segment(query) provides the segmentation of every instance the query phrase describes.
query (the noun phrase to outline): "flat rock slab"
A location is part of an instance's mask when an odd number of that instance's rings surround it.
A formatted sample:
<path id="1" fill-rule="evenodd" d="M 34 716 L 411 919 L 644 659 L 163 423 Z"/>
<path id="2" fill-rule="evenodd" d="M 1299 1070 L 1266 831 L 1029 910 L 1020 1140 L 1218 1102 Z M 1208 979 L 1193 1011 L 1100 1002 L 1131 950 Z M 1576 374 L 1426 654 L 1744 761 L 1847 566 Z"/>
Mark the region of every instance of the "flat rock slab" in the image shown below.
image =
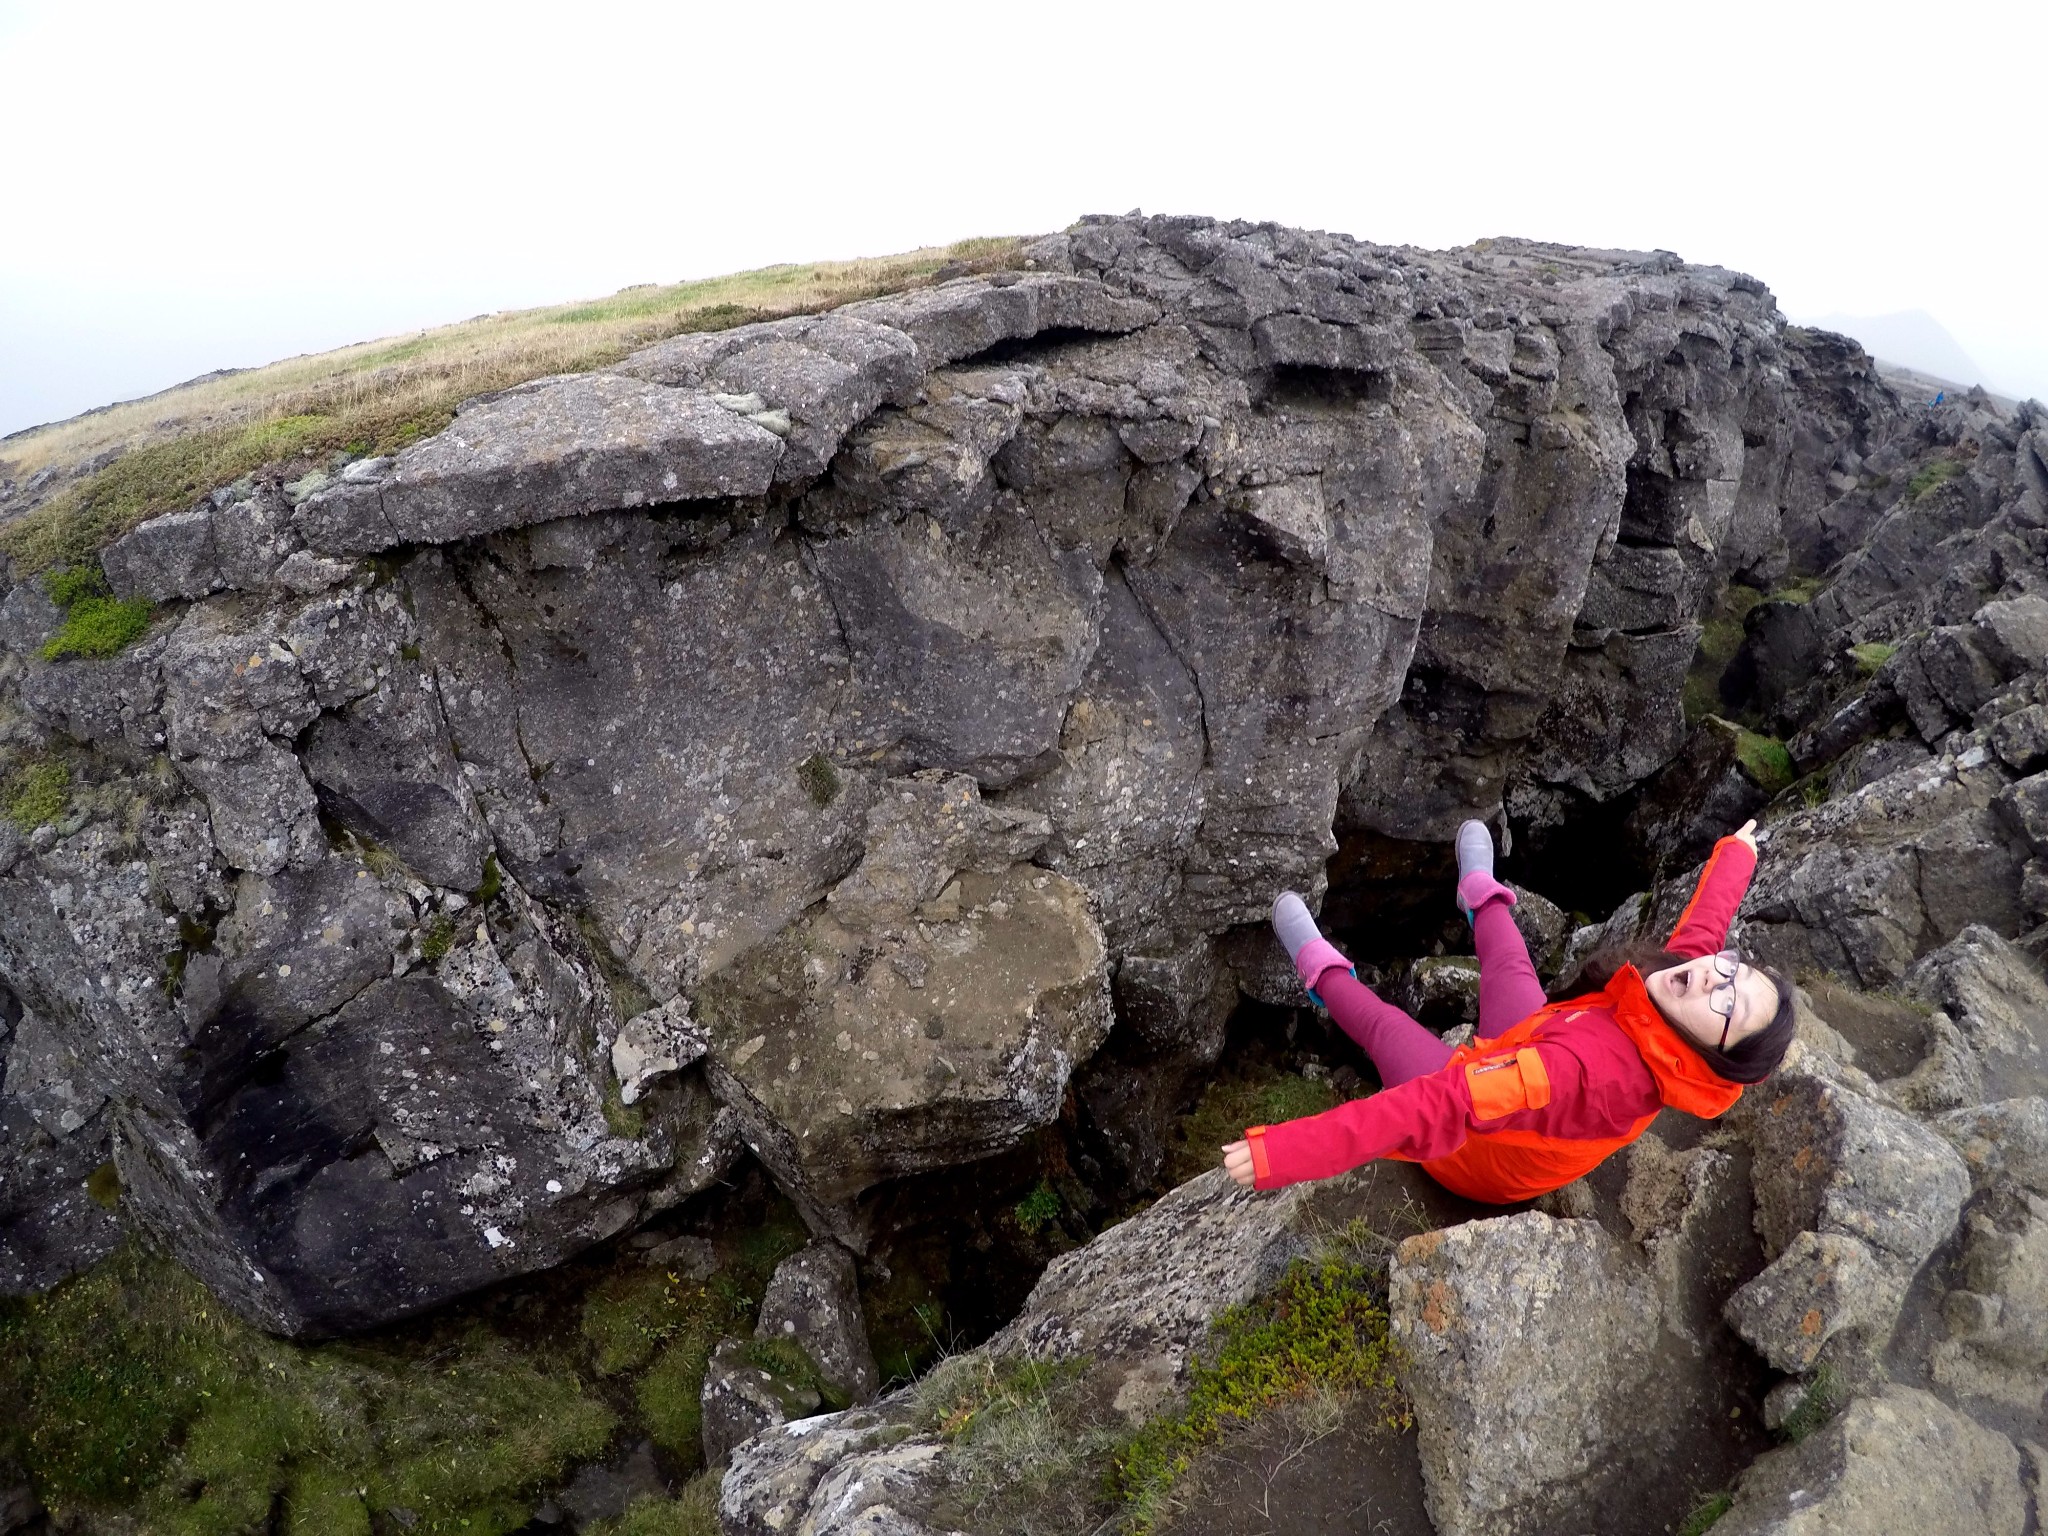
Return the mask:
<path id="1" fill-rule="evenodd" d="M 297 516 L 297 527 L 311 549 L 328 554 L 364 554 L 406 543 L 440 543 L 567 516 L 696 499 L 760 495 L 769 488 L 784 447 L 780 436 L 705 395 L 605 373 L 538 380 L 468 404 L 448 430 L 400 453 L 387 477 L 341 483 L 308 499 Z"/>

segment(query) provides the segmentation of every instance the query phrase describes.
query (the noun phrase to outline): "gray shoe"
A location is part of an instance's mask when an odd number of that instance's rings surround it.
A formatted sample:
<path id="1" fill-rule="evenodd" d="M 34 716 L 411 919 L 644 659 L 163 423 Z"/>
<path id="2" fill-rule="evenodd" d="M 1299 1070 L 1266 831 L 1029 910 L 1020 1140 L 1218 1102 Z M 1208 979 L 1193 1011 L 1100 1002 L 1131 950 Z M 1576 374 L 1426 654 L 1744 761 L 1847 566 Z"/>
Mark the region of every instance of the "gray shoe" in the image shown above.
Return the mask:
<path id="1" fill-rule="evenodd" d="M 1282 892 L 1273 903 L 1272 925 L 1276 935 L 1287 949 L 1291 960 L 1296 958 L 1308 944 L 1322 937 L 1315 921 L 1302 898 L 1296 892 Z"/>
<path id="2" fill-rule="evenodd" d="M 1476 869 L 1492 876 L 1494 866 L 1494 843 L 1489 829 L 1483 821 L 1467 820 L 1459 827 L 1455 844 L 1459 881 Z"/>

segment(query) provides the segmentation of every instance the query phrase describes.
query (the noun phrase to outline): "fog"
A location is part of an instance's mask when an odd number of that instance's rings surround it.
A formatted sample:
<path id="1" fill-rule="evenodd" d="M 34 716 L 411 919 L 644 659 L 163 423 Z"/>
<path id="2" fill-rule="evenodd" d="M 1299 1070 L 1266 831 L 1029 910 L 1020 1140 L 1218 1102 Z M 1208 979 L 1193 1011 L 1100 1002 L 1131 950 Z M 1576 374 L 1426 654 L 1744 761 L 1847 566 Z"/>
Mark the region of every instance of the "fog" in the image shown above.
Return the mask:
<path id="1" fill-rule="evenodd" d="M 2040 126 L 2023 111 L 2048 34 L 2048 6 L 1981 5 L 1876 14 L 1842 4 L 1317 6 L 792 4 L 769 8 L 625 4 L 67 5 L 0 1 L 0 135 L 8 177 L 0 255 L 0 433 L 158 389 L 194 375 L 511 308 L 784 261 L 885 253 L 977 234 L 1046 232 L 1088 211 L 1172 211 L 1259 218 L 1441 248 L 1493 234 L 1666 250 L 1756 273 L 1794 316 L 1928 314 L 2003 394 L 2048 396 L 2048 306 L 2039 301 Z"/>

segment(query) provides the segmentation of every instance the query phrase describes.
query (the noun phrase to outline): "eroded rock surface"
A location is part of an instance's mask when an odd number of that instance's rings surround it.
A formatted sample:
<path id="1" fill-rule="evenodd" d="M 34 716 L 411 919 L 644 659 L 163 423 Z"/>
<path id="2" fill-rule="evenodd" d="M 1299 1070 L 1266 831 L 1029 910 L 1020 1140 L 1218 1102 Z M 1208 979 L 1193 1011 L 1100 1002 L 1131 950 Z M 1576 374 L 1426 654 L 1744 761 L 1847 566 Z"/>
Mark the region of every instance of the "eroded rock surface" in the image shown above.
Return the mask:
<path id="1" fill-rule="evenodd" d="M 0 600 L 9 763 L 64 762 L 64 812 L 0 849 L 0 976 L 58 1043 L 120 1170 L 126 1207 L 245 1313 L 286 1331 L 368 1327 L 567 1255 L 702 1187 L 750 1147 L 821 1231 L 858 1248 L 875 1184 L 1003 1150 L 1073 1106 L 1091 1175 L 1135 1190 L 1158 1174 L 1163 1114 L 1220 1048 L 1232 998 L 1282 992 L 1253 933 L 1279 887 L 1320 895 L 1339 839 L 1440 840 L 1466 815 L 1500 816 L 1532 852 L 1668 768 L 1688 737 L 1681 692 L 1703 622 L 1728 585 L 1838 567 L 1818 596 L 1759 604 L 1744 645 L 1754 704 L 1790 735 L 1795 762 L 1870 773 L 1858 788 L 1787 818 L 1749 914 L 1759 948 L 1875 984 L 1926 981 L 1988 1073 L 2027 1067 L 1933 949 L 2023 940 L 2048 907 L 2033 776 L 2048 764 L 2038 549 L 2045 511 L 2036 414 L 1907 409 L 1840 340 L 1787 329 L 1761 283 L 1666 256 L 1508 242 L 1436 254 L 1263 225 L 1142 217 L 1089 220 L 1029 248 L 1025 269 L 654 346 L 601 373 L 541 380 L 468 404 L 444 434 L 321 479 L 231 487 L 127 535 L 103 561 L 116 587 L 164 603 L 144 640 L 110 660 L 40 657 L 61 616 L 34 581 Z M 1640 840 L 1684 851 L 1706 814 L 1691 792 Z M 1908 486 L 1933 455 L 1959 466 L 1926 495 Z"/>

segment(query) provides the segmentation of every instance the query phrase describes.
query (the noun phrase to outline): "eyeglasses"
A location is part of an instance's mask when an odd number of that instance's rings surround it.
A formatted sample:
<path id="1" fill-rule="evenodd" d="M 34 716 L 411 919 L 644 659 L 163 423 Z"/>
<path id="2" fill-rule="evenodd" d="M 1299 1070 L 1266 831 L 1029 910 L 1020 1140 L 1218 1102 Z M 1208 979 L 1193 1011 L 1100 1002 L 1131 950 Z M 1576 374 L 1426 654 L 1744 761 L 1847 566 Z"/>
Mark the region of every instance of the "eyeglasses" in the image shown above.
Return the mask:
<path id="1" fill-rule="evenodd" d="M 1739 952 L 1732 950 L 1724 950 L 1715 955 L 1712 961 L 1715 972 L 1722 979 L 1709 991 L 1708 1004 L 1711 1010 L 1724 1018 L 1724 1029 L 1716 1049 L 1725 1053 L 1726 1046 L 1736 1002 L 1735 979 L 1741 964 Z"/>

